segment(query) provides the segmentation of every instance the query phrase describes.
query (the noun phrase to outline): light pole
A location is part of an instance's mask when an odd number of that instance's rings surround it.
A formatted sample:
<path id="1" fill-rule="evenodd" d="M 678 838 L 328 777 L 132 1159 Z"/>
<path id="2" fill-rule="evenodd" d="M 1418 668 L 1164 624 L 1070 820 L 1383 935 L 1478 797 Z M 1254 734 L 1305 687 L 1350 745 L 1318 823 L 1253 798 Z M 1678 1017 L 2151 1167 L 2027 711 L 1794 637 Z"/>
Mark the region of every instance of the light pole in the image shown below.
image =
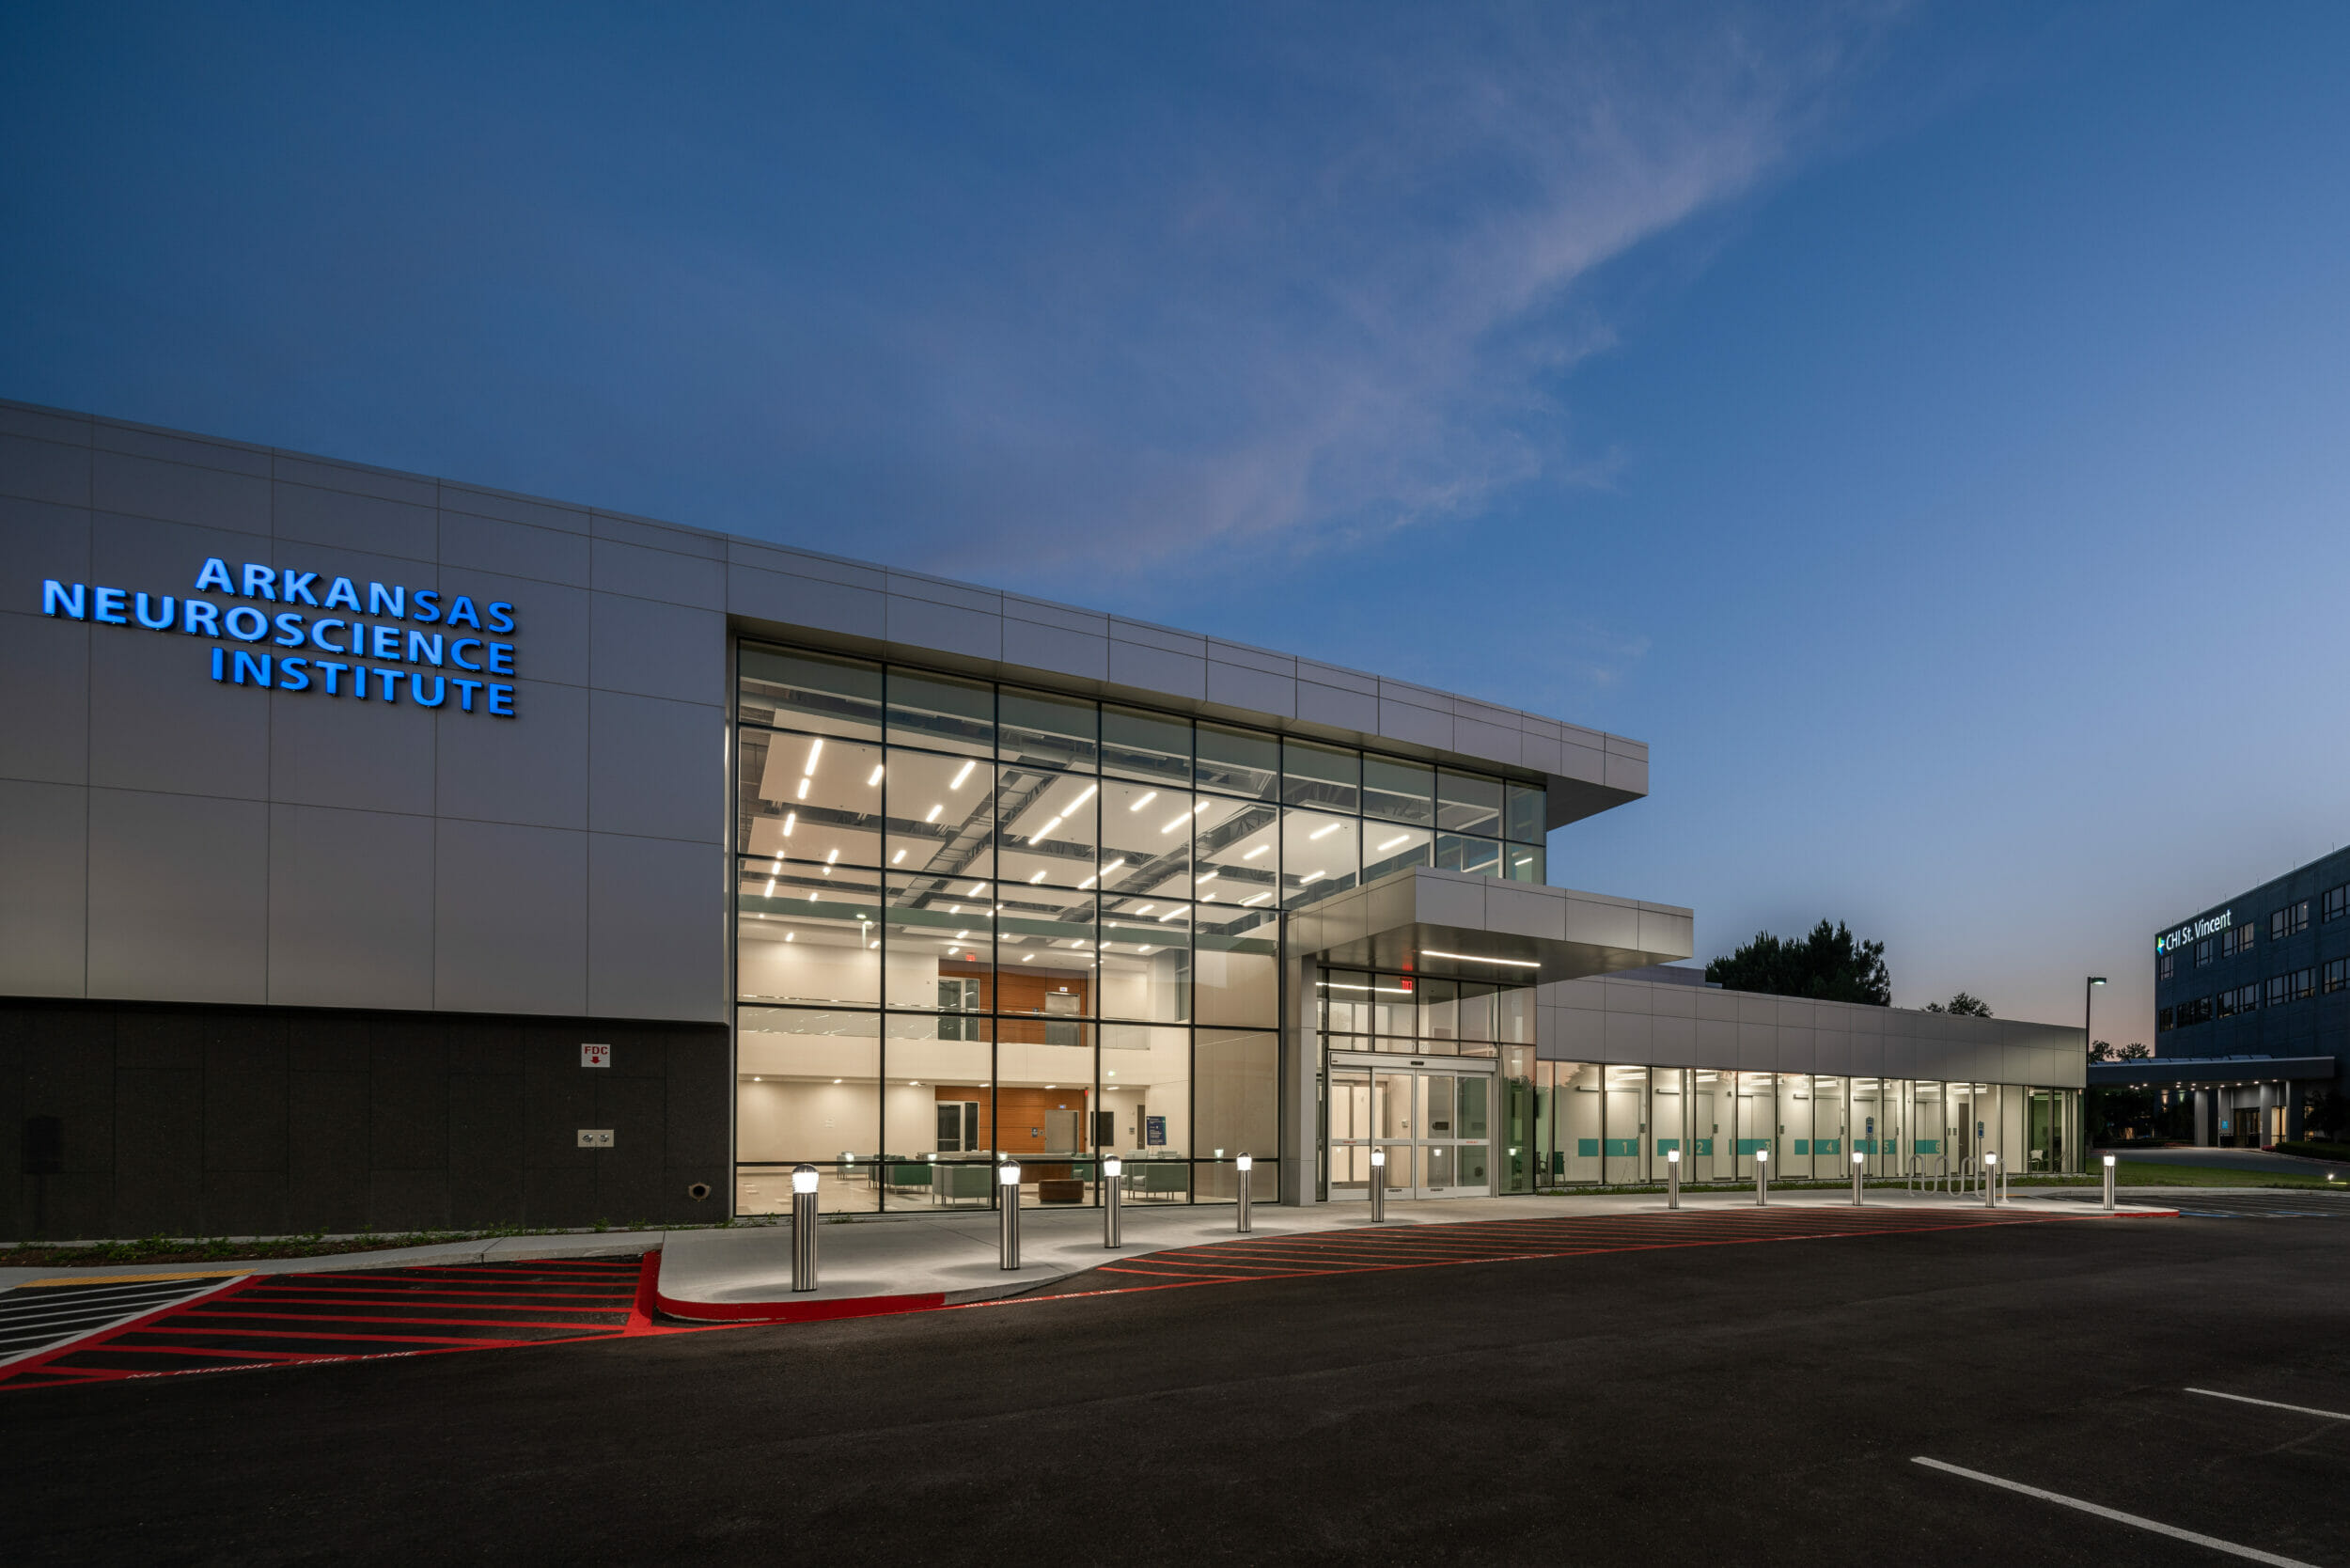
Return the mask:
<path id="1" fill-rule="evenodd" d="M 2094 988 L 2106 985 L 2107 981 L 2105 977 L 2086 977 L 2084 1002 L 2084 1020 L 2085 1050 L 2089 1053 L 2091 1059 L 2094 1059 L 2094 1043 L 2091 1025 L 2092 1005 Z"/>

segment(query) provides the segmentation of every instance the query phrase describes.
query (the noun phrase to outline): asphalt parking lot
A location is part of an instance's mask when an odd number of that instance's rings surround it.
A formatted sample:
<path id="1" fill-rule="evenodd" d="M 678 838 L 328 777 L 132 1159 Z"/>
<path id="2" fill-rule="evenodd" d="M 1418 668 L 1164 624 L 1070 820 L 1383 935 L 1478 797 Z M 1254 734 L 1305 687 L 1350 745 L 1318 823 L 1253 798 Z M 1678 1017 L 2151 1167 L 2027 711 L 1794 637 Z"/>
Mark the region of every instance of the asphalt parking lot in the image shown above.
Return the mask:
<path id="1" fill-rule="evenodd" d="M 0 1558 L 14 1562 L 577 1560 L 1455 1562 L 2212 1562 L 2247 1560 L 2150 1523 L 2284 1561 L 2349 1565 L 2350 1423 L 2321 1412 L 2350 1412 L 2350 1230 L 2318 1218 L 2245 1216 L 2049 1223 L 1639 1250 L 1050 1299 L 916 1315 L 377 1361 L 25 1389 L 0 1404 L 0 1463 L 11 1478 Z M 2009 1488 L 2019 1485 L 2137 1517 L 2136 1524 Z"/>

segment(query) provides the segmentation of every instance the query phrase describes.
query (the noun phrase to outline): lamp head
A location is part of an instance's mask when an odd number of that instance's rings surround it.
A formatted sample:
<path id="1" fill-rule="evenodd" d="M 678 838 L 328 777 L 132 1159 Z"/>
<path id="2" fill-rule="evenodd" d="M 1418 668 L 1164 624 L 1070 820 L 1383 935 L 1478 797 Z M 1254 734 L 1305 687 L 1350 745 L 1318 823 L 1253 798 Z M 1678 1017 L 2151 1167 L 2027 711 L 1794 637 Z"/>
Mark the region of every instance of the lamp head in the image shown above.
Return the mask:
<path id="1" fill-rule="evenodd" d="M 2116 1156 L 2110 1153 L 2103 1155 L 2103 1165 L 2109 1168 L 2116 1166 Z"/>
<path id="2" fill-rule="evenodd" d="M 1668 1163 L 1673 1165 L 1681 1164 L 1681 1150 L 1674 1149 L 1667 1152 Z"/>
<path id="3" fill-rule="evenodd" d="M 1021 1179 L 1021 1168 L 1016 1162 L 1006 1162 L 998 1167 L 996 1174 L 999 1184 L 1006 1186 L 1017 1186 Z"/>
<path id="4" fill-rule="evenodd" d="M 1108 1178 L 1115 1179 L 1122 1175 L 1122 1161 L 1115 1155 L 1104 1159 L 1102 1163 L 1103 1173 Z"/>
<path id="5" fill-rule="evenodd" d="M 1372 1167 L 1383 1167 L 1386 1163 L 1386 1153 L 1384 1150 L 1375 1149 L 1371 1152 L 1370 1160 Z"/>
<path id="6" fill-rule="evenodd" d="M 819 1190 L 820 1173 L 815 1166 L 807 1164 L 802 1164 L 795 1167 L 791 1174 L 791 1184 L 794 1195 L 812 1194 Z"/>
<path id="7" fill-rule="evenodd" d="M 2105 977 L 2088 977 L 2089 982 L 2092 986 L 2104 986 L 2108 982 Z"/>
<path id="8" fill-rule="evenodd" d="M 1245 1173 L 1250 1171 L 1253 1167 L 1253 1157 L 1246 1152 L 1236 1156 L 1235 1164 L 1238 1170 Z"/>
<path id="9" fill-rule="evenodd" d="M 1754 1157 L 1759 1165 L 1766 1165 L 1769 1159 L 1770 1152 L 1766 1149 L 1760 1149 L 1755 1152 Z"/>
<path id="10" fill-rule="evenodd" d="M 1858 1152 L 1855 1152 L 1851 1157 L 1853 1164 L 1856 1166 L 1861 1165 L 1864 1160 L 1864 1155 Z"/>

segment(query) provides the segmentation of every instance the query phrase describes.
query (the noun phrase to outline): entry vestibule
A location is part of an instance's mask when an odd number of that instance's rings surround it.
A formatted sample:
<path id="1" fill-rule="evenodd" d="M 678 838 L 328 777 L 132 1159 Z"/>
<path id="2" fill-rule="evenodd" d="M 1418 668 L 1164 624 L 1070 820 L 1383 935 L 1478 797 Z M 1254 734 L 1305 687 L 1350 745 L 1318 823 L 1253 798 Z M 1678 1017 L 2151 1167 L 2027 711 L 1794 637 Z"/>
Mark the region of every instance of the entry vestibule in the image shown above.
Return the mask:
<path id="1" fill-rule="evenodd" d="M 1334 1200 L 1369 1199 L 1373 1150 L 1385 1151 L 1385 1188 L 1398 1198 L 1484 1197 L 1493 1193 L 1493 1123 L 1497 1065 L 1489 1060 L 1333 1054 L 1329 1067 L 1329 1197 Z"/>

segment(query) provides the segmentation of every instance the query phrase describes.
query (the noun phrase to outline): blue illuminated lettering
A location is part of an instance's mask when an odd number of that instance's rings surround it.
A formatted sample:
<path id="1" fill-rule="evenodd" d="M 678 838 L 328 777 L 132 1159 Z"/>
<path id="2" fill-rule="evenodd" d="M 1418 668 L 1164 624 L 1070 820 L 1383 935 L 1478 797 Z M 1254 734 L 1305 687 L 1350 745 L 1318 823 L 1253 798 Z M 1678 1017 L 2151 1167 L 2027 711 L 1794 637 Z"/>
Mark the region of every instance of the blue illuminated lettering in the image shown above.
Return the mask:
<path id="1" fill-rule="evenodd" d="M 176 621 L 176 601 L 172 595 L 160 596 L 161 612 L 159 616 L 150 615 L 149 611 L 156 600 L 143 590 L 134 595 L 133 615 L 137 624 L 146 629 L 169 631 Z"/>
<path id="2" fill-rule="evenodd" d="M 432 695 L 429 699 L 424 696 L 426 677 L 419 673 L 412 673 L 409 677 L 411 698 L 417 705 L 427 707 L 440 707 L 446 700 L 446 678 L 439 676 L 431 677 Z"/>
<path id="3" fill-rule="evenodd" d="M 222 557 L 212 557 L 205 561 L 193 586 L 198 590 L 215 590 L 232 595 L 238 591 Z"/>
<path id="4" fill-rule="evenodd" d="M 440 613 L 438 593 L 434 590 L 421 589 L 414 592 L 412 599 L 412 619 L 424 623 L 431 623 L 437 620 Z"/>
<path id="5" fill-rule="evenodd" d="M 515 619 L 512 614 L 513 605 L 507 602 L 494 602 L 488 607 L 490 621 L 488 630 L 503 634 L 511 634 L 515 629 Z"/>
<path id="6" fill-rule="evenodd" d="M 386 615 L 394 619 L 403 619 L 405 589 L 398 585 L 387 587 L 380 583 L 371 582 L 368 586 L 368 613 L 374 615 Z"/>
<path id="7" fill-rule="evenodd" d="M 54 579 L 46 579 L 43 586 L 43 614 L 54 617 L 61 615 L 82 620 L 86 615 L 86 586 L 80 584 L 67 585 Z"/>
<path id="8" fill-rule="evenodd" d="M 296 572 L 289 569 L 282 572 L 279 591 L 281 602 L 297 603 L 317 606 L 318 603 L 311 590 L 311 585 L 316 582 L 319 575 L 316 572 Z"/>
<path id="9" fill-rule="evenodd" d="M 123 589 L 101 587 L 95 589 L 91 619 L 107 624 L 129 624 L 125 610 L 129 595 Z"/>
<path id="10" fill-rule="evenodd" d="M 280 612 L 274 619 L 278 634 L 272 641 L 285 647 L 300 647 L 306 639 L 306 630 L 304 619 L 300 614 L 292 612 Z"/>
<path id="11" fill-rule="evenodd" d="M 324 689 L 329 696 L 340 696 L 338 678 L 340 673 L 351 668 L 349 665 L 329 661 L 312 661 L 315 668 L 324 672 Z"/>
<path id="12" fill-rule="evenodd" d="M 356 615 L 362 608 L 352 579 L 346 577 L 336 577 L 331 584 L 321 607 L 331 608 L 339 607 L 348 608 Z"/>
<path id="13" fill-rule="evenodd" d="M 237 606 L 228 610 L 222 619 L 222 626 L 227 635 L 245 642 L 258 642 L 267 633 L 270 625 L 267 616 L 249 606 Z"/>
<path id="14" fill-rule="evenodd" d="M 225 651 L 217 646 L 212 651 L 211 674 L 215 682 L 224 681 Z"/>
<path id="15" fill-rule="evenodd" d="M 243 568 L 243 596 L 275 601 L 277 577 L 274 568 L 247 562 Z"/>
<path id="16" fill-rule="evenodd" d="M 376 626 L 367 629 L 372 633 L 371 648 L 368 651 L 372 657 L 379 659 L 397 660 L 401 657 L 400 628 L 388 626 Z"/>
<path id="17" fill-rule="evenodd" d="M 379 692 L 381 700 L 391 704 L 398 700 L 398 683 L 400 672 L 393 670 L 376 669 L 369 671 L 361 671 L 363 675 L 372 673 L 380 682 Z"/>
<path id="18" fill-rule="evenodd" d="M 514 716 L 514 688 L 510 685 L 493 683 L 488 686 L 488 712 L 494 715 L 502 716 Z"/>
<path id="19" fill-rule="evenodd" d="M 460 638 L 451 640 L 448 646 L 448 655 L 451 663 L 465 669 L 478 671 L 485 667 L 467 659 L 462 651 L 468 648 L 478 650 L 485 646 L 478 639 Z"/>
<path id="20" fill-rule="evenodd" d="M 256 684 L 266 687 L 272 684 L 272 656 L 237 651 L 233 654 L 232 682 L 239 684 Z"/>
<path id="21" fill-rule="evenodd" d="M 189 597 L 182 602 L 182 632 L 187 635 L 201 635 L 216 637 L 220 635 L 218 606 L 207 601 Z"/>
<path id="22" fill-rule="evenodd" d="M 460 595 L 449 604 L 446 618 L 446 624 L 452 628 L 461 625 L 468 626 L 477 631 L 481 630 L 481 622 L 469 596 Z"/>
<path id="23" fill-rule="evenodd" d="M 300 657 L 284 656 L 279 659 L 279 690 L 299 691 L 309 689 L 310 679 L 305 671 L 306 660 Z"/>
<path id="24" fill-rule="evenodd" d="M 505 674 L 514 673 L 514 645 L 501 642 L 491 642 L 488 649 L 489 667 L 492 672 Z"/>
<path id="25" fill-rule="evenodd" d="M 308 635 L 311 646 L 329 651 L 349 651 L 345 648 L 326 640 L 323 635 L 328 628 L 340 629 L 347 623 L 338 619 L 325 618 L 311 623 Z"/>
<path id="26" fill-rule="evenodd" d="M 461 709 L 468 713 L 474 711 L 473 694 L 485 683 L 459 678 L 450 678 L 453 684 L 459 688 L 459 701 Z"/>
<path id="27" fill-rule="evenodd" d="M 413 664 L 427 664 L 436 666 L 443 666 L 443 635 L 438 634 L 427 634 L 412 630 L 406 634 L 406 661 Z"/>

